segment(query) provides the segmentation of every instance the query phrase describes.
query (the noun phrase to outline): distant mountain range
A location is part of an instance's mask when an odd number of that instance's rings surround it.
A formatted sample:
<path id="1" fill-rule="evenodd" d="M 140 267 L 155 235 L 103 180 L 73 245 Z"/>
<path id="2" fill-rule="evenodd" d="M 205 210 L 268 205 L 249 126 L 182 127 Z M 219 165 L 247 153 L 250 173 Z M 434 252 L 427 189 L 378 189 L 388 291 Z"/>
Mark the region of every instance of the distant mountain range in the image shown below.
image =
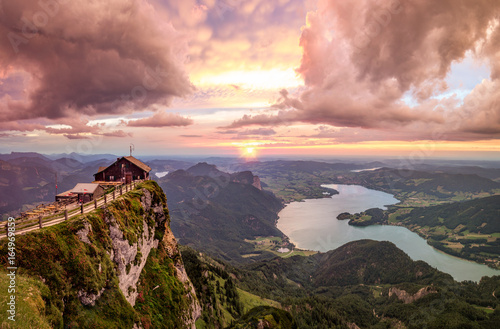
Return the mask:
<path id="1" fill-rule="evenodd" d="M 448 200 L 458 201 L 470 198 L 490 195 L 500 188 L 500 169 L 475 166 L 468 162 L 466 166 L 454 166 L 447 162 L 443 164 L 424 164 L 416 166 L 419 170 L 404 171 L 400 169 L 386 168 L 374 171 L 356 172 L 351 171 L 376 168 L 385 166 L 392 161 L 352 162 L 330 163 L 318 161 L 307 161 L 285 160 L 245 162 L 236 158 L 211 158 L 228 172 L 250 172 L 260 177 L 260 186 L 266 190 L 271 191 L 281 200 L 288 202 L 310 198 L 318 198 L 325 197 L 325 192 L 336 193 L 322 188 L 321 184 L 336 183 L 357 184 L 395 194 L 400 199 L 408 199 L 420 193 L 431 202 L 422 205 L 437 203 Z M 0 154 L 0 212 L 4 220 L 9 215 L 17 215 L 21 211 L 40 203 L 54 201 L 56 178 L 57 173 L 58 192 L 66 191 L 81 182 L 89 182 L 93 180 L 93 175 L 99 167 L 111 164 L 118 156 L 111 154 L 91 154 L 63 153 L 46 155 L 34 152 L 12 152 L 8 154 Z M 190 158 L 182 159 L 155 159 L 151 156 L 147 156 L 145 162 L 152 168 L 151 177 L 157 179 L 156 173 L 172 173 L 177 170 L 185 170 L 196 165 Z M 192 174 L 210 177 L 210 173 L 195 173 L 196 167 L 190 170 Z M 242 181 L 249 183 L 248 178 L 241 177 Z"/>
<path id="2" fill-rule="evenodd" d="M 237 171 L 248 170 L 257 173 L 260 175 L 272 175 L 285 172 L 299 172 L 312 174 L 327 171 L 345 171 L 365 169 L 376 168 L 386 166 L 385 163 L 377 161 L 360 164 L 356 163 L 330 163 L 314 161 L 297 161 L 275 160 L 277 161 L 259 162 L 248 162 L 235 164 L 230 168 Z"/>
<path id="3" fill-rule="evenodd" d="M 109 161 L 105 159 L 82 163 L 72 158 L 61 158 L 56 160 L 52 160 L 46 157 L 33 154 L 17 154 L 18 156 L 11 155 L 3 158 L 7 158 L 9 160 L 0 160 L 0 212 L 3 217 L 10 215 L 16 216 L 21 211 L 38 203 L 49 202 L 53 202 L 56 194 L 56 181 L 57 183 L 57 192 L 60 193 L 70 189 L 80 182 L 92 182 L 94 173 L 99 166 L 106 165 Z"/>
<path id="4" fill-rule="evenodd" d="M 447 202 L 453 202 L 488 196 L 500 193 L 500 182 L 495 181 L 475 174 L 433 172 L 387 168 L 382 168 L 377 170 L 371 171 L 344 173 L 334 178 L 334 183 L 361 185 L 373 189 L 391 193 L 405 205 L 416 206 L 425 206 Z M 466 168 L 462 168 L 462 171 L 467 172 Z"/>
<path id="5" fill-rule="evenodd" d="M 117 157 L 111 154 L 83 155 L 74 153 L 68 154 L 44 155 L 33 152 L 13 152 L 9 154 L 0 154 L 0 212 L 4 221 L 8 216 L 18 216 L 20 212 L 33 207 L 37 204 L 54 201 L 56 193 L 56 180 L 58 194 L 72 188 L 78 183 L 84 183 L 93 181 L 93 176 L 100 166 L 109 166 Z M 171 171 L 191 166 L 191 163 L 172 160 L 156 160 L 150 162 L 153 172 L 166 171 Z"/>
<path id="6" fill-rule="evenodd" d="M 40 158 L 46 160 L 55 160 L 63 158 L 67 158 L 75 160 L 81 163 L 85 163 L 103 159 L 114 159 L 118 156 L 111 154 L 80 154 L 75 152 L 71 153 L 47 154 L 42 154 L 34 152 L 12 152 L 9 154 L 0 154 L 0 160 L 6 161 L 19 158 Z"/>

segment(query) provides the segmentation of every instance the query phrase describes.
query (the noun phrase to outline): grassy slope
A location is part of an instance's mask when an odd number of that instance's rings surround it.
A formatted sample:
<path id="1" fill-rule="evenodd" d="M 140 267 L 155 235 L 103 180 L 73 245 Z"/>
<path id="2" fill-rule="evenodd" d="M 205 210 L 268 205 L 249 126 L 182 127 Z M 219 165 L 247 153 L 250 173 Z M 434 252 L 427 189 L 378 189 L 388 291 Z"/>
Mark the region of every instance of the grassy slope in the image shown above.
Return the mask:
<path id="1" fill-rule="evenodd" d="M 240 297 L 240 300 L 243 306 L 243 312 L 245 313 L 249 312 L 252 308 L 260 306 L 271 306 L 277 308 L 281 308 L 281 304 L 273 300 L 264 298 L 238 288 L 238 293 Z"/>
<path id="2" fill-rule="evenodd" d="M 136 323 L 143 322 L 143 326 L 150 322 L 156 328 L 165 328 L 161 321 L 168 319 L 175 321 L 180 318 L 179 309 L 169 312 L 162 312 L 164 319 L 154 319 L 149 311 L 141 307 L 141 303 L 134 309 L 125 299 L 118 287 L 118 281 L 114 264 L 107 253 L 111 248 L 111 241 L 103 210 L 98 210 L 89 214 L 75 218 L 61 224 L 16 237 L 16 258 L 20 281 L 29 280 L 33 287 L 39 287 L 44 304 L 26 304 L 29 309 L 24 315 L 30 317 L 32 321 L 38 321 L 38 314 L 54 328 L 130 328 Z M 150 305 L 170 302 L 177 305 L 185 292 L 183 287 L 173 275 L 173 267 L 170 260 L 165 258 L 160 246 L 160 253 L 151 252 L 146 268 L 140 279 L 142 283 L 152 280 L 164 280 L 165 287 L 145 301 Z M 135 241 L 142 228 L 138 221 L 142 219 L 143 211 L 140 202 L 141 191 L 138 189 L 108 205 L 107 211 L 113 214 L 131 244 Z M 77 293 L 80 289 L 90 293 L 98 293 L 103 287 L 105 290 L 94 306 L 84 306 L 78 299 Z M 155 182 L 147 182 L 140 185 L 153 193 L 153 201 L 166 207 L 165 196 Z M 76 232 L 84 227 L 84 220 L 92 224 L 92 230 L 88 235 L 91 245 L 84 243 L 76 236 Z M 0 242 L 0 263 L 6 264 L 7 246 L 5 239 Z M 161 239 L 161 224 L 157 237 Z M 1 290 L 2 298 L 7 291 Z M 26 297 L 21 289 L 20 296 Z M 148 221 L 152 221 L 150 212 Z M 157 294 L 162 291 L 169 293 Z M 143 284 L 143 288 L 150 288 Z"/>
<path id="3" fill-rule="evenodd" d="M 29 329 L 33 328 L 46 329 L 52 328 L 48 320 L 45 315 L 47 313 L 45 299 L 50 295 L 48 287 L 39 280 L 22 275 L 16 276 L 16 293 L 13 295 L 16 296 L 16 311 L 15 322 L 8 319 L 7 307 L 7 303 L 10 299 L 11 294 L 3 293 L 8 291 L 9 284 L 9 280 L 7 276 L 7 272 L 2 268 L 0 271 L 0 290 L 3 294 L 0 294 L 0 311 L 3 316 L 0 323 L 0 327 L 5 329 L 12 328 Z"/>
<path id="4" fill-rule="evenodd" d="M 294 329 L 298 328 L 291 314 L 283 310 L 268 306 L 258 306 L 253 308 L 235 323 L 232 324 L 228 329 L 262 328 L 277 329 Z"/>
<path id="5" fill-rule="evenodd" d="M 236 286 L 234 276 L 230 274 L 233 268 L 230 265 L 224 264 L 204 254 L 199 253 L 188 247 L 182 245 L 181 250 L 187 272 L 196 290 L 198 298 L 202 304 L 203 310 L 201 318 L 196 322 L 197 329 L 225 327 L 236 321 L 249 311 L 255 307 L 262 306 L 281 307 L 278 302 L 260 297 L 244 290 Z"/>

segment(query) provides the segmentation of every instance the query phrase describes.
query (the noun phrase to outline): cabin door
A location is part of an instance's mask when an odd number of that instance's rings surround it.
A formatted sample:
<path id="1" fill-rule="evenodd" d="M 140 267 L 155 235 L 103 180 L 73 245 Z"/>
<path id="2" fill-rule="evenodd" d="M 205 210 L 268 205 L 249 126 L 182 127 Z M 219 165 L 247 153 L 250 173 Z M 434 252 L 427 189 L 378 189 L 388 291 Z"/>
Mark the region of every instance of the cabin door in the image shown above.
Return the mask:
<path id="1" fill-rule="evenodd" d="M 125 178 L 125 180 L 126 184 L 130 184 L 132 181 L 132 173 L 126 173 Z"/>

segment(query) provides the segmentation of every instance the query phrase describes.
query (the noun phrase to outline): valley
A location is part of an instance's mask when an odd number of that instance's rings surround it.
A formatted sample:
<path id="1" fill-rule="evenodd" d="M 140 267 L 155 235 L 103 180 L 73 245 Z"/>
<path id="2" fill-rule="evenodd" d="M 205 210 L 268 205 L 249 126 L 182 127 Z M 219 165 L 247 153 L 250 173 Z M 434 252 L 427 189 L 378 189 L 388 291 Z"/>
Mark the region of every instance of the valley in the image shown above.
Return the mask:
<path id="1" fill-rule="evenodd" d="M 312 161 L 290 161 L 246 162 L 222 160 L 220 168 L 207 161 L 153 160 L 148 161 L 162 176 L 132 192 L 123 200 L 110 203 L 106 212 L 101 210 L 20 237 L 21 262 L 20 289 L 23 294 L 32 289 L 36 303 L 20 303 L 23 310 L 31 314 L 25 319 L 41 328 L 72 324 L 87 327 L 92 324 L 102 324 L 110 328 L 123 328 L 140 323 L 143 327 L 168 328 L 172 326 L 196 328 L 253 328 L 259 323 L 265 323 L 268 328 L 388 328 L 455 327 L 494 328 L 500 319 L 500 277 L 494 269 L 476 263 L 486 263 L 495 268 L 499 258 L 496 242 L 500 237 L 498 209 L 498 171 L 465 167 L 443 172 L 432 166 L 409 172 L 387 167 L 390 163 L 371 162 L 335 163 Z M 106 228 L 110 225 L 109 214 L 113 216 L 125 239 L 134 245 L 150 233 L 161 242 L 158 248 L 128 258 L 129 264 L 112 267 L 117 258 L 109 258 L 109 250 L 116 247 Z M 167 220 L 155 218 L 166 226 L 165 230 L 141 229 L 140 221 L 143 217 L 148 228 L 154 225 L 147 204 L 141 204 L 143 193 L 152 193 L 155 204 L 169 203 L 162 208 Z M 80 164 L 58 176 L 68 182 L 91 170 L 93 162 Z M 137 270 L 137 265 L 143 267 L 135 288 L 120 290 L 122 278 Z M 92 281 L 77 273 L 73 259 L 77 257 L 92 274 Z M 196 295 L 196 302 L 189 296 L 187 285 L 179 282 L 182 265 Z M 30 255 L 42 255 L 50 251 L 50 268 L 33 262 Z M 78 291 L 84 290 L 96 304 L 82 307 Z M 74 234 L 85 229 L 89 224 L 89 246 Z M 24 193 L 33 193 L 25 200 L 36 200 L 37 189 L 20 186 Z M 64 290 L 54 288 L 62 280 L 68 280 Z M 58 303 L 57 296 L 65 296 L 69 303 Z M 136 296 L 134 307 L 126 303 L 132 296 Z M 455 252 L 460 259 L 441 253 L 436 248 L 451 255 Z M 47 167 L 47 180 L 55 170 Z M 50 274 L 51 267 L 57 268 L 56 276 Z M 24 162 L 9 157 L 4 161 Z M 327 206 L 335 203 L 339 206 L 334 210 Z M 63 256 L 60 266 L 54 260 Z M 466 257 L 476 262 L 465 262 Z"/>
<path id="2" fill-rule="evenodd" d="M 498 275 L 500 272 L 486 266 L 478 264 L 446 254 L 434 248 L 422 237 L 400 225 L 376 225 L 370 219 L 381 217 L 387 211 L 379 208 L 391 208 L 390 204 L 399 202 L 389 194 L 355 185 L 340 185 L 331 185 L 341 193 L 329 199 L 309 199 L 304 202 L 295 202 L 290 204 L 281 211 L 279 215 L 278 228 L 290 237 L 291 241 L 299 247 L 324 252 L 335 249 L 348 242 L 364 239 L 371 239 L 381 241 L 390 241 L 409 255 L 413 260 L 422 260 L 444 272 L 451 274 L 456 281 L 468 280 L 479 281 L 483 275 Z M 353 212 L 352 217 L 359 217 L 360 225 L 356 219 L 350 221 L 337 219 L 341 213 L 345 215 L 345 211 Z M 363 212 L 364 207 L 372 208 Z"/>

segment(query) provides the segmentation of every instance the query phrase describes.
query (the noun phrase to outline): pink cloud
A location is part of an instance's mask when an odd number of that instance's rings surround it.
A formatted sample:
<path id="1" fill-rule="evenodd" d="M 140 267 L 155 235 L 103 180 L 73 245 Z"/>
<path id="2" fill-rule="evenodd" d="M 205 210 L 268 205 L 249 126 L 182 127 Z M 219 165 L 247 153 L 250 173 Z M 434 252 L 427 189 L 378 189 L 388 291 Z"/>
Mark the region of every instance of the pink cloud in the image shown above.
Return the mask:
<path id="1" fill-rule="evenodd" d="M 203 137 L 203 135 L 199 135 L 190 134 L 186 135 L 180 135 L 180 137 L 191 138 L 199 138 Z"/>
<path id="2" fill-rule="evenodd" d="M 33 123 L 27 123 L 19 121 L 10 121 L 8 122 L 0 122 L 0 130 L 5 131 L 21 131 L 23 132 L 28 131 L 32 131 L 42 129 L 46 128 L 45 127 L 44 125 Z"/>
<path id="3" fill-rule="evenodd" d="M 195 122 L 191 118 L 185 117 L 178 114 L 175 114 L 163 112 L 158 112 L 152 116 L 147 118 L 129 121 L 126 125 L 130 127 L 172 127 L 187 126 L 192 124 Z"/>
<path id="4" fill-rule="evenodd" d="M 64 134 L 64 138 L 65 137 L 68 139 L 73 140 L 90 139 L 90 137 L 88 136 L 76 134 Z"/>
<path id="5" fill-rule="evenodd" d="M 19 0 L 3 2 L 3 10 L 0 14 L 0 40 L 0 68 L 6 75 L 11 70 L 22 70 L 28 73 L 32 80 L 26 88 L 26 100 L 4 103 L 0 109 L 0 120 L 5 121 L 40 118 L 58 119 L 84 115 L 93 116 L 101 114 L 129 113 L 146 109 L 153 104 L 169 104 L 173 97 L 187 95 L 194 90 L 183 68 L 187 49 L 187 40 L 181 35 L 145 1 L 139 0 L 128 1 L 112 0 L 87 2 Z"/>
<path id="6" fill-rule="evenodd" d="M 431 139 L 437 135 L 451 140 L 500 138 L 500 109 L 498 105 L 500 80 L 500 30 L 498 19 L 500 12 L 500 2 L 467 0 L 458 2 L 451 0 L 436 1 L 432 0 L 415 1 L 393 0 L 369 1 L 362 0 L 346 1 L 319 0 L 317 11 L 309 13 L 299 42 L 303 50 L 301 63 L 297 70 L 305 80 L 306 91 L 291 95 L 285 90 L 280 93 L 281 99 L 269 111 L 251 115 L 246 115 L 230 124 L 226 128 L 239 128 L 252 125 L 267 126 L 287 125 L 298 122 L 385 131 L 404 130 L 404 139 L 411 140 L 416 138 Z M 463 60 L 469 51 L 479 58 L 490 61 L 492 69 L 491 80 L 483 81 L 481 95 L 477 89 L 468 96 L 475 105 L 471 108 L 453 96 L 437 99 L 433 97 L 447 91 L 445 79 L 451 68 L 452 62 Z M 411 106 L 402 100 L 412 94 L 416 104 Z"/>

